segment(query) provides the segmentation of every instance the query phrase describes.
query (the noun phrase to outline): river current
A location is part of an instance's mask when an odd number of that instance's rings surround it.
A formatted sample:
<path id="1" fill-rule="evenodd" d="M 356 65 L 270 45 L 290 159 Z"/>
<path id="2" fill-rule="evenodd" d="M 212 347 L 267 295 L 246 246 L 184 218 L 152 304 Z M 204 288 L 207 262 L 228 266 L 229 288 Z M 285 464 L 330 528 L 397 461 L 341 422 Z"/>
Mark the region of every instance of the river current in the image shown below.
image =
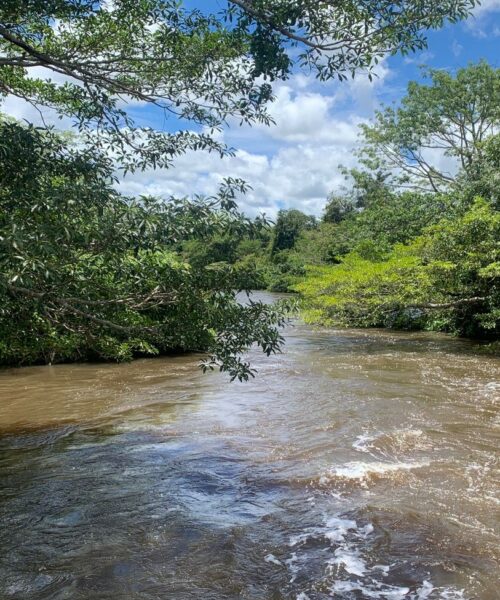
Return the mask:
<path id="1" fill-rule="evenodd" d="M 0 599 L 5 600 L 195 600 L 313 600 L 334 599 L 438 600 L 499 599 L 499 438 L 500 360 L 477 354 L 474 344 L 439 334 L 316 329 L 296 322 L 286 330 L 287 343 L 283 353 L 268 359 L 257 352 L 250 353 L 259 375 L 249 383 L 231 383 L 220 373 L 203 375 L 197 367 L 199 357 L 191 356 L 138 360 L 130 364 L 66 365 L 0 371 Z"/>

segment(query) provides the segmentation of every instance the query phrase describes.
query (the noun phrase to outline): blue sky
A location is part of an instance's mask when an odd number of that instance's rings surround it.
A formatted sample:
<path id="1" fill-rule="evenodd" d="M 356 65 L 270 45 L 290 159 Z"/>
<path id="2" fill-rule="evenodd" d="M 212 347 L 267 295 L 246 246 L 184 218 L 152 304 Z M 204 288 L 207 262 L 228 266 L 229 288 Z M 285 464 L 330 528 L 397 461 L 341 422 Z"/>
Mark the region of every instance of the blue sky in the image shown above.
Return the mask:
<path id="1" fill-rule="evenodd" d="M 404 95 L 408 81 L 421 79 L 421 64 L 452 71 L 483 58 L 498 67 L 500 52 L 500 0 L 485 0 L 470 20 L 429 33 L 428 50 L 405 57 L 390 57 L 381 64 L 377 78 L 372 84 L 362 75 L 353 82 L 319 83 L 314 78 L 297 75 L 275 87 L 277 100 L 270 109 L 278 125 L 267 130 L 262 127 L 232 129 L 224 132 L 224 140 L 238 149 L 235 158 L 221 160 L 215 157 L 190 155 L 181 158 L 173 169 L 163 172 L 135 174 L 124 181 L 122 187 L 127 193 L 188 194 L 193 192 L 212 193 L 223 176 L 230 175 L 242 177 L 253 186 L 253 191 L 239 201 L 242 209 L 252 216 L 262 212 L 273 217 L 279 208 L 298 208 L 308 213 L 321 214 L 328 194 L 346 184 L 338 168 L 340 163 L 348 167 L 357 165 L 353 151 L 356 145 L 359 124 L 371 118 L 379 104 L 397 101 Z"/>
<path id="2" fill-rule="evenodd" d="M 325 204 L 328 193 L 339 189 L 345 182 L 339 170 L 339 163 L 351 168 L 357 164 L 354 152 L 360 123 L 368 121 L 380 103 L 397 102 L 404 94 L 408 81 L 421 79 L 420 64 L 453 72 L 470 62 L 484 59 L 499 68 L 500 46 L 500 0 L 484 0 L 481 6 L 476 8 L 474 17 L 465 22 L 447 26 L 428 35 L 428 49 L 414 55 L 389 57 L 380 64 L 377 77 L 372 83 L 362 74 L 353 81 L 320 83 L 299 73 L 275 86 L 276 101 L 269 109 L 277 123 L 275 127 L 231 128 L 222 132 L 221 137 L 237 150 L 235 157 L 224 159 L 202 153 L 193 153 L 180 157 L 173 168 L 128 175 L 119 186 L 123 191 L 131 195 L 150 194 L 168 197 L 214 192 L 222 178 L 229 175 L 246 179 L 254 189 L 239 201 L 243 211 L 252 216 L 263 212 L 272 217 L 279 208 L 297 208 L 312 214 L 320 214 Z M 175 129 L 179 125 L 174 121 L 166 123 L 147 107 L 133 107 L 133 113 L 140 121 L 161 128 Z M 36 120 L 33 110 L 16 99 L 8 99 L 0 109 L 19 118 L 25 117 Z M 207 8 L 224 0 L 187 0 L 186 4 Z"/>

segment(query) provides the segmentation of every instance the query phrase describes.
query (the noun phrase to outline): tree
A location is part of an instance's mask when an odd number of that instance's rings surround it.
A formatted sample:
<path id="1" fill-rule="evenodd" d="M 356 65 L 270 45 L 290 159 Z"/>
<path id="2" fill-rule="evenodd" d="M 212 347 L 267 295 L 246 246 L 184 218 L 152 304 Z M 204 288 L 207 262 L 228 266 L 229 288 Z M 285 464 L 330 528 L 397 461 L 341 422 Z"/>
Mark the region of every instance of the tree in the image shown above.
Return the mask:
<path id="1" fill-rule="evenodd" d="M 411 84 L 400 108 L 378 112 L 375 124 L 364 128 L 365 147 L 360 152 L 369 171 L 355 170 L 347 172 L 353 179 L 353 189 L 345 195 L 359 208 L 337 223 L 322 223 L 317 233 L 299 241 L 298 249 L 307 244 L 310 255 L 318 247 L 324 260 L 307 268 L 307 276 L 293 286 L 304 296 L 308 317 L 312 320 L 350 326 L 381 326 L 437 329 L 465 335 L 497 338 L 500 332 L 500 284 L 499 255 L 500 224 L 498 188 L 500 161 L 498 126 L 500 117 L 499 90 L 499 72 L 483 62 L 460 70 L 455 78 L 438 71 L 430 71 L 432 85 Z M 442 172 L 428 162 L 425 153 L 436 148 L 457 159 L 457 173 L 452 176 Z M 402 184 L 418 188 L 404 191 Z"/>
<path id="2" fill-rule="evenodd" d="M 421 255 L 424 268 L 429 275 L 432 287 L 433 300 L 441 304 L 425 307 L 426 311 L 444 309 L 449 311 L 448 317 L 451 324 L 451 329 L 467 336 L 484 335 L 498 336 L 500 331 L 500 213 L 485 199 L 476 197 L 469 209 L 460 218 L 444 219 L 428 229 L 422 239 Z"/>
<path id="3" fill-rule="evenodd" d="M 289 250 L 293 248 L 299 236 L 302 231 L 314 227 L 315 223 L 314 217 L 307 215 L 296 209 L 289 210 L 279 210 L 275 226 L 271 249 L 272 256 L 280 251 Z"/>
<path id="4" fill-rule="evenodd" d="M 288 77 L 295 65 L 314 70 L 321 79 L 336 77 L 343 79 L 359 70 L 372 70 L 380 57 L 388 53 L 411 51 L 425 46 L 425 29 L 440 27 L 444 22 L 467 18 L 476 0 L 448 0 L 433 4 L 425 0 L 372 1 L 347 3 L 311 0 L 277 2 L 266 0 L 232 0 L 217 14 L 184 7 L 178 0 L 115 0 L 111 3 L 103 0 L 3 0 L 0 7 L 0 93 L 16 95 L 38 106 L 49 106 L 75 120 L 83 131 L 86 127 L 92 143 L 112 147 L 117 159 L 128 169 L 170 165 L 176 156 L 188 150 L 203 148 L 223 154 L 230 150 L 209 132 L 220 127 L 231 117 L 244 122 L 270 122 L 264 106 L 272 97 L 272 88 L 266 80 Z M 150 104 L 165 118 L 175 116 L 188 123 L 206 127 L 205 131 L 193 131 L 192 125 L 180 131 L 161 131 L 149 128 L 138 128 L 126 106 L 132 102 Z"/>
<path id="5" fill-rule="evenodd" d="M 155 354 L 178 350 L 208 351 L 207 369 L 218 365 L 233 377 L 246 378 L 251 374 L 250 366 L 238 356 L 247 347 L 256 342 L 268 354 L 277 350 L 282 342 L 278 329 L 285 322 L 283 309 L 254 301 L 242 306 L 235 297 L 238 279 L 232 268 L 196 268 L 185 262 L 174 250 L 181 241 L 231 232 L 234 237 L 253 226 L 235 210 L 234 198 L 235 188 L 244 189 L 242 182 L 227 181 L 215 197 L 163 202 L 153 198 L 126 198 L 113 190 L 114 174 L 112 159 L 97 148 L 84 147 L 54 132 L 0 119 L 0 364 L 25 364 L 94 358 L 124 360 L 136 354 Z"/>
<path id="6" fill-rule="evenodd" d="M 322 221 L 326 223 L 330 223 L 337 224 L 343 221 L 348 216 L 354 212 L 355 207 L 351 200 L 345 196 L 330 194 L 323 212 Z"/>
<path id="7" fill-rule="evenodd" d="M 475 163 L 481 157 L 483 142 L 496 131 L 500 123 L 500 69 L 493 68 L 484 61 L 458 70 L 455 77 L 444 71 L 432 69 L 426 72 L 431 84 L 427 85 L 411 82 L 406 95 L 398 108 L 389 107 L 377 112 L 374 124 L 363 126 L 364 146 L 360 152 L 365 164 L 372 168 L 381 168 L 388 172 L 392 171 L 393 181 L 424 190 L 445 191 L 453 185 L 459 168 L 467 176 L 472 176 Z M 446 170 L 439 166 L 438 159 L 443 156 L 454 158 L 456 165 L 455 171 Z"/>
<path id="8" fill-rule="evenodd" d="M 500 133 L 491 136 L 480 144 L 478 155 L 473 163 L 467 173 L 462 173 L 457 180 L 458 189 L 460 189 L 462 198 L 462 205 L 469 206 L 476 196 L 481 196 L 489 199 L 497 210 L 500 210 Z"/>
<path id="9" fill-rule="evenodd" d="M 388 183 L 389 173 L 378 170 L 374 172 L 361 169 L 347 169 L 341 166 L 341 170 L 346 178 L 350 180 L 351 186 L 348 192 L 348 196 L 355 207 L 361 209 L 368 207 L 373 203 L 384 198 L 391 193 L 391 188 Z"/>
<path id="10" fill-rule="evenodd" d="M 362 177 L 363 187 L 355 188 L 344 196 L 333 197 L 340 205 L 350 207 L 340 218 L 335 214 L 336 221 L 331 217 L 322 221 L 316 229 L 302 231 L 295 245 L 296 252 L 303 257 L 305 264 L 338 263 L 351 251 L 357 252 L 362 258 L 369 259 L 383 258 L 391 249 L 394 244 L 407 242 L 421 233 L 425 227 L 436 223 L 444 217 L 455 213 L 457 201 L 443 194 L 419 193 L 408 191 L 392 191 L 384 185 L 380 185 L 366 173 L 366 178 Z M 358 209 L 353 208 L 356 198 L 360 205 Z"/>

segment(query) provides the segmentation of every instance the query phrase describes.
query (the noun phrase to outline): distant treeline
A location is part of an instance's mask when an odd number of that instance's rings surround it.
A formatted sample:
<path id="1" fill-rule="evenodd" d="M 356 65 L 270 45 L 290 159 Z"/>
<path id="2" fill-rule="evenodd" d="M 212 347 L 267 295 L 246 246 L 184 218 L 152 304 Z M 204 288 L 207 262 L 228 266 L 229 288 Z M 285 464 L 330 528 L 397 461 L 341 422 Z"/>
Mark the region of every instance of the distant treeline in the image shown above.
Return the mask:
<path id="1" fill-rule="evenodd" d="M 247 285 L 278 291 L 294 291 L 302 294 L 304 314 L 309 321 L 339 326 L 416 328 L 446 331 L 466 336 L 498 339 L 500 330 L 500 71 L 482 62 L 461 69 L 455 76 L 439 71 L 428 71 L 429 84 L 411 83 L 398 108 L 387 108 L 378 112 L 372 124 L 364 127 L 359 155 L 361 168 L 346 171 L 346 189 L 330 195 L 320 220 L 294 209 L 279 212 L 274 226 L 258 228 L 254 237 L 236 240 L 227 234 L 213 238 L 210 244 L 192 242 L 182 248 L 192 259 L 204 264 L 221 261 L 231 262 Z"/>

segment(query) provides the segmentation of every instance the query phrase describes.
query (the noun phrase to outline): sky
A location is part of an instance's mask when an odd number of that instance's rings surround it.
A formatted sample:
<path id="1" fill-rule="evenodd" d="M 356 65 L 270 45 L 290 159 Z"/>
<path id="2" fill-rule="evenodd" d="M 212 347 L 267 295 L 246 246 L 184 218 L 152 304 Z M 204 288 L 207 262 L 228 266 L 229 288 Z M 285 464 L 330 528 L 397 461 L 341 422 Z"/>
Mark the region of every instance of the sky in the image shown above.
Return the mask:
<path id="1" fill-rule="evenodd" d="M 421 65 L 453 71 L 483 58 L 496 67 L 500 67 L 500 0 L 484 0 L 471 19 L 428 33 L 428 49 L 406 57 L 396 56 L 383 60 L 377 70 L 377 77 L 371 82 L 363 74 L 348 82 L 318 82 L 314 77 L 296 73 L 288 80 L 275 85 L 276 100 L 268 109 L 276 122 L 275 126 L 231 127 L 220 134 L 222 139 L 236 150 L 235 156 L 222 159 L 204 152 L 191 152 L 178 158 L 173 168 L 129 174 L 119 183 L 120 190 L 129 195 L 150 194 L 167 198 L 172 195 L 179 197 L 214 193 L 223 177 L 243 177 L 253 189 L 239 200 L 240 209 L 251 217 L 263 213 L 272 218 L 279 209 L 297 208 L 309 214 L 320 215 L 326 203 L 328 194 L 339 191 L 347 184 L 338 166 L 354 167 L 357 163 L 354 151 L 358 142 L 359 125 L 370 120 L 381 105 L 399 101 L 404 94 L 409 81 L 422 79 Z M 25 105 L 18 99 L 8 98 L 0 110 L 16 117 L 37 121 L 37 116 L 29 105 Z M 148 107 L 137 106 L 132 111 L 137 120 L 162 128 L 165 123 L 155 122 L 156 116 Z"/>

